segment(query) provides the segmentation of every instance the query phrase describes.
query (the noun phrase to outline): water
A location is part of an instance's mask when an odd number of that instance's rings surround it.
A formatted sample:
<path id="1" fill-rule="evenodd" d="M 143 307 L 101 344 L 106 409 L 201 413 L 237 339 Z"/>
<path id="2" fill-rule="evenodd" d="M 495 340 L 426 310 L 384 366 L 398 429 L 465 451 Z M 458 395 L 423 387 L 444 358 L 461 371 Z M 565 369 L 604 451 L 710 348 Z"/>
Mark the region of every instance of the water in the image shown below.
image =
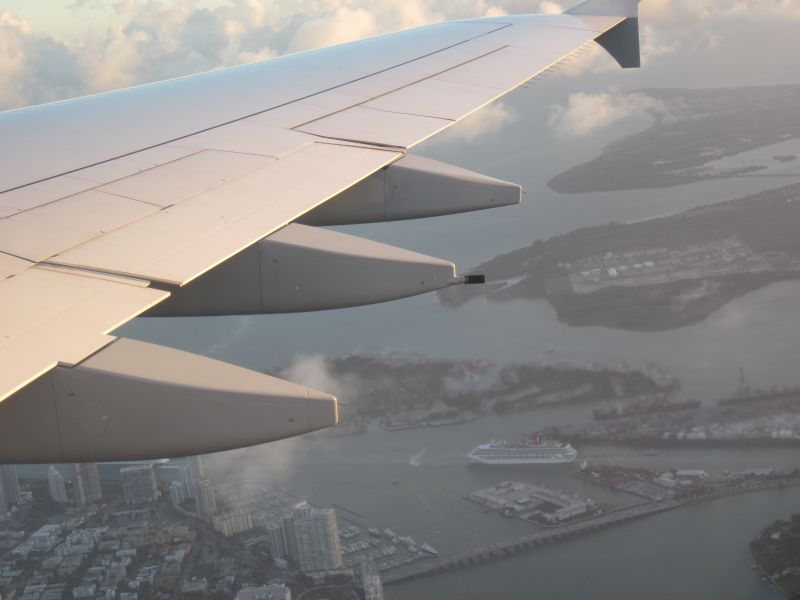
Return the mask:
<path id="1" fill-rule="evenodd" d="M 521 301 L 498 304 L 479 299 L 457 309 L 442 307 L 433 294 L 377 306 L 310 314 L 200 319 L 140 320 L 126 327 L 122 334 L 185 349 L 257 369 L 286 365 L 301 354 L 335 355 L 360 350 L 409 349 L 437 356 L 489 358 L 498 362 L 541 361 L 656 363 L 683 379 L 685 393 L 705 400 L 732 392 L 737 383 L 739 365 L 743 365 L 753 385 L 800 384 L 797 347 L 800 340 L 800 281 L 775 284 L 734 300 L 699 325 L 658 333 L 625 332 L 599 327 L 572 328 L 559 322 L 548 303 Z M 630 502 L 629 496 L 573 479 L 570 466 L 495 470 L 465 466 L 463 453 L 491 437 L 514 439 L 538 427 L 588 421 L 590 406 L 545 408 L 517 415 L 487 418 L 459 426 L 388 433 L 374 428 L 362 436 L 323 441 L 293 440 L 217 457 L 211 464 L 217 476 L 266 477 L 322 505 L 338 504 L 363 515 L 364 524 L 387 527 L 448 553 L 517 535 L 527 524 L 484 512 L 461 495 L 509 479 L 537 482 L 610 503 Z M 798 511 L 800 490 L 765 492 L 688 507 L 480 567 L 388 588 L 390 600 L 517 598 L 697 598 L 755 599 L 775 597 L 748 567 L 747 543 L 766 523 Z M 547 96 L 535 98 L 523 93 L 510 101 L 526 119 L 478 144 L 446 142 L 420 148 L 421 153 L 521 183 L 527 188 L 526 202 L 519 207 L 424 221 L 345 228 L 349 232 L 454 260 L 467 267 L 544 237 L 610 221 L 635 221 L 793 183 L 793 177 L 757 177 L 710 181 L 666 189 L 566 196 L 553 193 L 543 183 L 566 166 L 591 158 L 614 136 L 642 126 L 642 122 L 627 123 L 596 137 L 550 144 L 545 126 Z M 711 470 L 800 466 L 797 450 L 670 450 L 650 458 L 637 451 L 603 447 L 579 449 L 585 457 L 653 468 L 704 468 Z"/>
<path id="2" fill-rule="evenodd" d="M 750 567 L 747 543 L 767 523 L 796 511 L 800 497 L 800 489 L 729 498 L 710 504 L 694 505 L 513 557 L 503 561 L 480 566 L 433 578 L 387 587 L 387 600 L 467 600 L 489 598 L 540 598 L 617 600 L 623 598 L 706 600 L 711 599 L 742 600 L 773 599 L 777 597 Z"/>
<path id="3" fill-rule="evenodd" d="M 284 470 L 275 476 L 275 483 L 324 506 L 335 503 L 354 513 L 340 510 L 339 516 L 366 526 L 386 527 L 430 545 L 446 555 L 537 530 L 536 526 L 485 511 L 482 507 L 462 498 L 465 493 L 506 480 L 528 481 L 619 506 L 641 501 L 635 497 L 573 478 L 575 464 L 540 467 L 485 467 L 468 465 L 462 455 L 474 445 L 491 437 L 513 439 L 533 428 L 566 421 L 581 422 L 590 420 L 590 405 L 544 408 L 517 414 L 486 418 L 460 426 L 385 432 L 375 427 L 362 435 L 323 441 L 288 440 L 254 450 L 217 457 L 215 471 L 225 464 L 229 470 L 245 462 L 260 462 L 264 473 L 277 473 L 273 461 L 280 460 Z M 674 511 L 535 550 L 503 561 L 389 587 L 387 597 L 393 600 L 419 599 L 454 600 L 512 597 L 600 598 L 610 600 L 620 598 L 772 598 L 772 593 L 751 570 L 746 546 L 765 524 L 797 511 L 800 489 L 766 491 L 682 508 Z M 699 468 L 711 471 L 751 469 L 769 466 L 791 470 L 799 465 L 797 449 L 710 449 L 664 450 L 656 457 L 645 456 L 642 450 L 608 447 L 579 447 L 580 455 L 594 461 L 647 467 L 656 471 L 671 468 Z M 419 457 L 419 467 L 408 464 L 411 457 Z"/>

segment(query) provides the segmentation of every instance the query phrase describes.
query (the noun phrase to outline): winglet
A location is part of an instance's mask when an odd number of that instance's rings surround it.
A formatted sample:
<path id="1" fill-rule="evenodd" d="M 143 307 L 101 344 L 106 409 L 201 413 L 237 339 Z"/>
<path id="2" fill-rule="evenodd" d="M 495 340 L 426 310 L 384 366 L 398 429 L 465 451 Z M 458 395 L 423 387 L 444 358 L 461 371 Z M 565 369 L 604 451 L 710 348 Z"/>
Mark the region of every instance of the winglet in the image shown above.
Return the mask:
<path id="1" fill-rule="evenodd" d="M 589 0 L 567 11 L 566 14 L 591 16 L 616 16 L 625 17 L 625 20 L 595 39 L 623 68 L 636 68 L 641 67 L 638 19 L 638 8 L 639 0 Z"/>

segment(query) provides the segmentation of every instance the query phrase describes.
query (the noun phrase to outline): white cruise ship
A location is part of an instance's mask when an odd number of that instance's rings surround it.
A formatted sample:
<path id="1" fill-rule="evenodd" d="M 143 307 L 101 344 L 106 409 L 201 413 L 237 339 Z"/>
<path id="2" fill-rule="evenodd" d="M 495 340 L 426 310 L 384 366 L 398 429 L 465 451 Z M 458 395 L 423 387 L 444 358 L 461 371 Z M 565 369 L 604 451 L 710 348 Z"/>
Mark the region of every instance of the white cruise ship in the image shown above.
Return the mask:
<path id="1" fill-rule="evenodd" d="M 528 464 L 554 464 L 569 463 L 575 460 L 578 452 L 569 444 L 551 440 L 541 440 L 538 435 L 531 435 L 525 437 L 521 442 L 513 444 L 505 441 L 495 441 L 477 446 L 466 455 L 472 463 L 483 464 L 511 465 Z"/>

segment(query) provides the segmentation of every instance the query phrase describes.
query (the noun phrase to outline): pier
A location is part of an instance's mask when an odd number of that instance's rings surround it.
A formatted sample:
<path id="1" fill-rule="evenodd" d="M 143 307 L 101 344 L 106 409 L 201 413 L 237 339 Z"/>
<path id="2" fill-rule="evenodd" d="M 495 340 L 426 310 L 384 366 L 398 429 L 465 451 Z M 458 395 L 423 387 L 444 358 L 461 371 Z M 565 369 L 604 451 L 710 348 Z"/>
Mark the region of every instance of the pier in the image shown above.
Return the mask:
<path id="1" fill-rule="evenodd" d="M 621 509 L 585 520 L 486 545 L 433 562 L 399 569 L 382 574 L 383 583 L 389 584 L 446 572 L 468 567 L 498 559 L 504 558 L 542 546 L 580 535 L 585 534 L 689 504 L 774 488 L 800 486 L 800 478 L 788 478 L 777 481 L 771 481 L 718 491 L 688 499 L 671 499 L 651 502 Z"/>

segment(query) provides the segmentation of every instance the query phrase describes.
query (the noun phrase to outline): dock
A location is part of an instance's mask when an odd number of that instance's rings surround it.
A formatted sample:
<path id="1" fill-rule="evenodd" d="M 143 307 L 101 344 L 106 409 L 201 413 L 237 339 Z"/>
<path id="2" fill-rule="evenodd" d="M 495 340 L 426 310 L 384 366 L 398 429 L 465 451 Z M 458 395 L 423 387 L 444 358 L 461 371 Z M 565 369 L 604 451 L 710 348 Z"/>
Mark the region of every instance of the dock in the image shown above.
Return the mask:
<path id="1" fill-rule="evenodd" d="M 696 498 L 662 500 L 620 509 L 580 522 L 568 524 L 495 543 L 483 546 L 436 561 L 384 573 L 382 577 L 384 584 L 395 583 L 470 567 L 483 563 L 504 558 L 567 539 L 691 504 L 725 497 L 777 488 L 800 486 L 800 477 L 793 477 L 777 481 L 772 481 L 710 493 Z"/>

